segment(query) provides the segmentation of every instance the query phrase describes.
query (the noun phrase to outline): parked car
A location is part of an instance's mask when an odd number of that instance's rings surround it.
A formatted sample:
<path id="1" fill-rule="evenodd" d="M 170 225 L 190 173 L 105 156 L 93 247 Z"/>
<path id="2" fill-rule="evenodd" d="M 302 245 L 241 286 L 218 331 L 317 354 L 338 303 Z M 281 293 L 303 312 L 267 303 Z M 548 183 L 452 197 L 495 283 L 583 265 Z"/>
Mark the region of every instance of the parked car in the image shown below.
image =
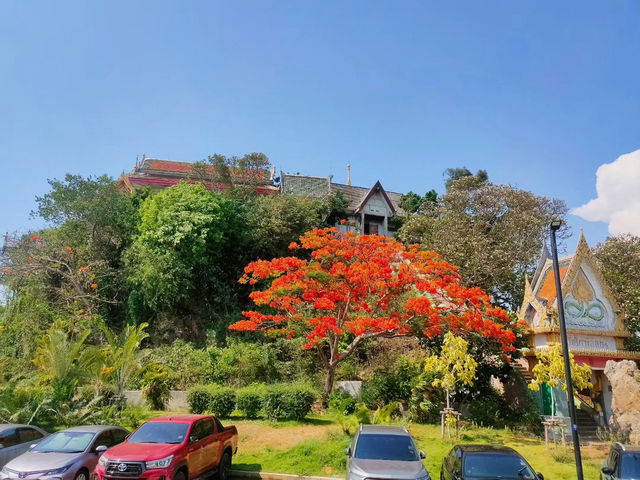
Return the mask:
<path id="1" fill-rule="evenodd" d="M 15 458 L 28 450 L 31 445 L 46 436 L 46 432 L 34 426 L 29 425 L 9 424 L 0 424 L 0 468 L 5 466 L 11 460 Z"/>
<path id="2" fill-rule="evenodd" d="M 107 451 L 101 458 L 95 470 L 95 480 L 119 479 L 136 478 L 134 479 L 163 478 L 170 480 L 185 480 L 217 472 L 219 480 L 227 480 L 233 457 L 237 450 L 238 433 L 234 426 L 224 427 L 216 417 L 207 415 L 181 415 L 179 416 L 166 416 L 152 419 L 142 425 L 123 443 Z"/>
<path id="3" fill-rule="evenodd" d="M 640 447 L 626 446 L 620 443 L 616 443 L 612 447 L 606 460 L 603 465 L 601 472 L 601 480 L 640 480 Z"/>
<path id="4" fill-rule="evenodd" d="M 541 473 L 537 473 L 519 453 L 513 449 L 508 447 L 485 445 L 455 445 L 443 460 L 441 472 L 441 480 L 495 479 L 508 480 L 526 480 L 545 479 Z"/>
<path id="5" fill-rule="evenodd" d="M 122 428 L 111 426 L 78 426 L 55 433 L 43 439 L 29 450 L 7 464 L 0 472 L 0 480 L 10 480 L 14 479 L 27 480 L 33 479 L 50 480 L 89 480 L 89 476 L 97 464 L 99 456 L 110 447 L 122 442 L 129 433 Z"/>
<path id="6" fill-rule="evenodd" d="M 360 425 L 351 446 L 347 448 L 346 453 L 348 457 L 347 468 L 347 480 L 364 480 L 364 478 L 418 480 L 429 480 L 430 477 L 422 461 L 425 457 L 424 452 L 418 450 L 414 441 L 406 428 L 399 426 Z"/>

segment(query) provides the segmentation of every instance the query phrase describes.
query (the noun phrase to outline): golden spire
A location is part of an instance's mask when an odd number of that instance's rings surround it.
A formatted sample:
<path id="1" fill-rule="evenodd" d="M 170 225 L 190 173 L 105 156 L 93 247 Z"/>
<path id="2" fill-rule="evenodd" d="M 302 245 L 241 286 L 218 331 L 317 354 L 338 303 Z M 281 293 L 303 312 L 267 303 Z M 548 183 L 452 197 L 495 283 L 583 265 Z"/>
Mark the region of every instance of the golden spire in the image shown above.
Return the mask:
<path id="1" fill-rule="evenodd" d="M 347 185 L 350 186 L 351 186 L 350 169 L 351 166 L 349 162 L 347 166 L 348 170 L 348 174 Z"/>

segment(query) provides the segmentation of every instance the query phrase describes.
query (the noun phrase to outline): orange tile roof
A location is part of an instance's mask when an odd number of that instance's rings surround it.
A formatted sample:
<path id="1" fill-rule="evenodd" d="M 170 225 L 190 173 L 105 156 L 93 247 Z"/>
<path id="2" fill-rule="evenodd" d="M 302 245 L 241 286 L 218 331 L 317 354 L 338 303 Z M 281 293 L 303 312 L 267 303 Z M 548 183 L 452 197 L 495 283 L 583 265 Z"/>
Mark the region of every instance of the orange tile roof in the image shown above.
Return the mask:
<path id="1" fill-rule="evenodd" d="M 555 275 L 553 269 L 549 268 L 548 272 L 544 281 L 541 286 L 538 290 L 537 297 L 543 298 L 547 300 L 549 304 L 553 303 L 556 297 Z M 560 277 L 561 281 L 564 279 L 568 266 L 561 266 L 560 269 Z"/>
<path id="2" fill-rule="evenodd" d="M 186 175 L 192 173 L 193 173 L 193 163 L 165 160 L 147 159 L 140 168 L 147 169 L 150 171 L 160 171 L 173 172 Z M 254 170 L 248 170 L 244 171 L 237 168 L 231 168 L 230 173 L 234 179 L 247 178 L 262 179 L 266 180 L 269 179 L 270 171 L 266 169 Z M 212 165 L 206 165 L 206 172 L 209 174 L 216 174 L 216 168 Z"/>

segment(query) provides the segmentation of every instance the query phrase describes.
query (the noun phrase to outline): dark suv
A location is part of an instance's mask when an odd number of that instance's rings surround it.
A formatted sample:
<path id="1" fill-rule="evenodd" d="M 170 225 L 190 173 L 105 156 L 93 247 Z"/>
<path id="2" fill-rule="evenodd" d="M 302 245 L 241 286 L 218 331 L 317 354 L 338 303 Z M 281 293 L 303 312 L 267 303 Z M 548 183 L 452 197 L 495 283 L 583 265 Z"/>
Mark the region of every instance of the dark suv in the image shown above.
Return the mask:
<path id="1" fill-rule="evenodd" d="M 616 443 L 612 447 L 606 461 L 604 463 L 601 472 L 601 480 L 636 480 L 640 479 L 640 447 L 636 447 L 626 446 L 620 443 Z"/>
<path id="2" fill-rule="evenodd" d="M 535 472 L 525 459 L 515 450 L 508 447 L 485 445 L 455 445 L 443 461 L 440 479 L 445 480 L 492 479 L 497 478 L 508 480 L 543 480 L 543 475 Z"/>

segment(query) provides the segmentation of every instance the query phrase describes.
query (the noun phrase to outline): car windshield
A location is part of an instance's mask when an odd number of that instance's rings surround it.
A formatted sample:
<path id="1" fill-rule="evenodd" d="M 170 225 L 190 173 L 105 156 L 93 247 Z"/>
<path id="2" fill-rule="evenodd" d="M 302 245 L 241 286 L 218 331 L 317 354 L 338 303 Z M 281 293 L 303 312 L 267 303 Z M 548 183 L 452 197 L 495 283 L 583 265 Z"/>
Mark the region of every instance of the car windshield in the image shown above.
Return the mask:
<path id="1" fill-rule="evenodd" d="M 640 478 L 640 452 L 630 452 L 622 455 L 621 466 L 621 478 L 626 479 L 633 479 Z"/>
<path id="2" fill-rule="evenodd" d="M 406 435 L 366 434 L 361 434 L 358 439 L 354 456 L 356 459 L 377 460 L 414 461 L 419 460 L 418 452 L 410 436 Z"/>
<path id="3" fill-rule="evenodd" d="M 180 444 L 185 440 L 189 426 L 189 423 L 157 422 L 150 422 L 143 425 L 130 436 L 128 443 L 148 443 L 171 444 Z"/>
<path id="4" fill-rule="evenodd" d="M 490 453 L 468 453 L 464 455 L 463 469 L 464 471 L 464 478 L 483 479 L 500 479 L 531 480 L 535 479 L 535 474 L 523 459 L 519 455 L 504 453 Z"/>
<path id="5" fill-rule="evenodd" d="M 90 444 L 95 434 L 90 432 L 76 432 L 63 431 L 54 434 L 41 440 L 31 451 L 40 452 L 79 453 L 85 451 Z"/>

